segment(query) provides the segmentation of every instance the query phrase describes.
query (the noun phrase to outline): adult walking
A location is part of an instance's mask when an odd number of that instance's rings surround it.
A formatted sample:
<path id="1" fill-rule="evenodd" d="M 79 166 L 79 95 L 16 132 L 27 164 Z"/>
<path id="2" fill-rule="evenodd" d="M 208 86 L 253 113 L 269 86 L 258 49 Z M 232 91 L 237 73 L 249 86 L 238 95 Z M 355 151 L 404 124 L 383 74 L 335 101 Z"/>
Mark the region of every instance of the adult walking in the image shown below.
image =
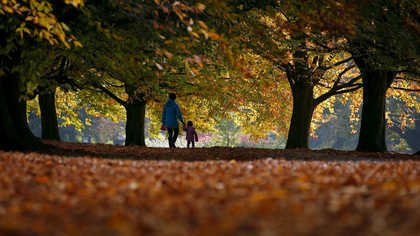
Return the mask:
<path id="1" fill-rule="evenodd" d="M 162 115 L 162 122 L 163 124 L 166 128 L 168 132 L 169 147 L 172 148 L 176 148 L 175 143 L 177 139 L 179 132 L 179 126 L 178 121 L 179 119 L 184 126 L 185 126 L 179 106 L 175 101 L 177 95 L 173 93 L 169 93 L 169 98 L 164 107 Z"/>

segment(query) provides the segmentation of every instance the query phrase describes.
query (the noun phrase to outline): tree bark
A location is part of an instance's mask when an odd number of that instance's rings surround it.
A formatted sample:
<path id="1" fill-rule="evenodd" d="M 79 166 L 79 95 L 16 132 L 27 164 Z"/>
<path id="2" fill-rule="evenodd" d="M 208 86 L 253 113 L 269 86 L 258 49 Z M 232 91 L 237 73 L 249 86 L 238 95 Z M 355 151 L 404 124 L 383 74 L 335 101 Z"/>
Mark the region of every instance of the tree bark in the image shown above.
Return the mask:
<path id="1" fill-rule="evenodd" d="M 54 89 L 51 91 L 39 93 L 39 104 L 41 112 L 42 134 L 42 139 L 52 140 L 56 140 L 58 141 L 60 140 L 58 124 L 57 117 L 55 99 L 55 94 L 56 90 Z"/>
<path id="2" fill-rule="evenodd" d="M 142 99 L 135 99 L 131 102 L 128 102 L 125 108 L 126 108 L 127 119 L 126 122 L 126 137 L 125 144 L 126 146 L 131 145 L 145 146 L 145 118 L 146 102 Z"/>
<path id="3" fill-rule="evenodd" d="M 4 76 L 0 79 L 0 133 L 1 131 L 0 140 L 0 149 L 7 150 L 32 150 L 41 149 L 46 146 L 37 138 L 33 135 L 28 126 L 26 112 L 26 101 L 21 100 L 20 85 L 20 81 L 17 76 L 9 74 L 10 75 Z"/>
<path id="4" fill-rule="evenodd" d="M 363 90 L 363 100 L 360 133 L 356 151 L 367 152 L 383 152 L 387 151 L 385 139 L 385 118 L 386 96 L 386 91 L 390 86 L 395 75 L 394 72 L 374 70 L 361 66 L 360 69 L 362 74 Z"/>
<path id="5" fill-rule="evenodd" d="M 291 121 L 286 145 L 286 149 L 301 148 L 309 148 L 309 138 L 310 126 L 314 109 L 313 85 L 311 82 L 299 81 L 292 86 L 293 102 L 293 109 Z"/>

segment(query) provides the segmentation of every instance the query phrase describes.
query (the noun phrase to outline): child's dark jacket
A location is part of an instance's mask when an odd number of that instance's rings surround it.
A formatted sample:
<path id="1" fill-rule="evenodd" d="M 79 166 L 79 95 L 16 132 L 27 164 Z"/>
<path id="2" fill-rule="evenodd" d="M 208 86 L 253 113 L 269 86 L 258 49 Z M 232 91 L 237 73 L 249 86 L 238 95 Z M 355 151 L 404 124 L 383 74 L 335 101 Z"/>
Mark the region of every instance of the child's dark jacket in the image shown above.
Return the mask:
<path id="1" fill-rule="evenodd" d="M 196 132 L 194 127 L 190 126 L 186 127 L 184 127 L 184 131 L 186 131 L 186 140 L 189 141 L 198 141 L 198 136 Z"/>

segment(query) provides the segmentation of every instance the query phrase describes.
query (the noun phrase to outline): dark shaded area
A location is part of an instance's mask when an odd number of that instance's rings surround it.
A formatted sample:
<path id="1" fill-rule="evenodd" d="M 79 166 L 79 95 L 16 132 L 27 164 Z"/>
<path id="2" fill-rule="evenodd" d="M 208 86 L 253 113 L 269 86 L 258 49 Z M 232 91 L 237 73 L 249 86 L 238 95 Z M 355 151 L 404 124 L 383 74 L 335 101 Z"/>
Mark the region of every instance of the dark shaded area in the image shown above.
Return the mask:
<path id="1" fill-rule="evenodd" d="M 135 146 L 126 146 L 102 144 L 89 144 L 71 143 L 51 141 L 44 141 L 52 145 L 56 148 L 37 153 L 56 155 L 68 157 L 80 157 L 89 156 L 98 158 L 113 159 L 144 160 L 192 161 L 210 161 L 227 160 L 246 161 L 271 158 L 276 159 L 294 160 L 311 161 L 315 160 L 320 161 L 385 161 L 408 160 L 420 160 L 419 156 L 405 154 L 387 153 L 370 153 L 351 151 L 340 151 L 329 149 L 321 150 L 299 149 L 286 150 L 282 149 L 236 148 L 221 147 L 201 148 L 190 149 L 184 148 L 171 149 L 167 148 L 151 148 Z"/>
<path id="2" fill-rule="evenodd" d="M 21 87 L 20 80 L 17 75 L 11 74 L 9 76 L 5 76 L 0 81 L 0 134 L 0 149 L 7 150 L 31 150 L 43 148 L 46 148 L 37 137 L 34 136 L 28 127 L 26 111 L 26 101 L 20 99 L 21 95 L 20 90 Z"/>

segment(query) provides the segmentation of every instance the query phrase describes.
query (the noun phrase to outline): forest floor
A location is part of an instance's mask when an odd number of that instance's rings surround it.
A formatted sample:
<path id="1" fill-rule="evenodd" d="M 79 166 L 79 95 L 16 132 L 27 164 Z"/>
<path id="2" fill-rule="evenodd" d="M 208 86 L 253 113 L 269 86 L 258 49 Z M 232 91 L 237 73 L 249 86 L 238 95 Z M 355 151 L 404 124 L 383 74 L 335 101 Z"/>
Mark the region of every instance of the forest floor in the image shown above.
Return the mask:
<path id="1" fill-rule="evenodd" d="M 211 148 L 183 149 L 148 148 L 56 142 L 48 142 L 57 148 L 42 152 L 0 152 L 0 235 L 191 235 L 405 235 L 420 235 L 420 156 L 406 155 L 391 153 L 365 153 L 328 150 L 317 151 L 303 150 L 281 150 L 215 147 Z"/>

